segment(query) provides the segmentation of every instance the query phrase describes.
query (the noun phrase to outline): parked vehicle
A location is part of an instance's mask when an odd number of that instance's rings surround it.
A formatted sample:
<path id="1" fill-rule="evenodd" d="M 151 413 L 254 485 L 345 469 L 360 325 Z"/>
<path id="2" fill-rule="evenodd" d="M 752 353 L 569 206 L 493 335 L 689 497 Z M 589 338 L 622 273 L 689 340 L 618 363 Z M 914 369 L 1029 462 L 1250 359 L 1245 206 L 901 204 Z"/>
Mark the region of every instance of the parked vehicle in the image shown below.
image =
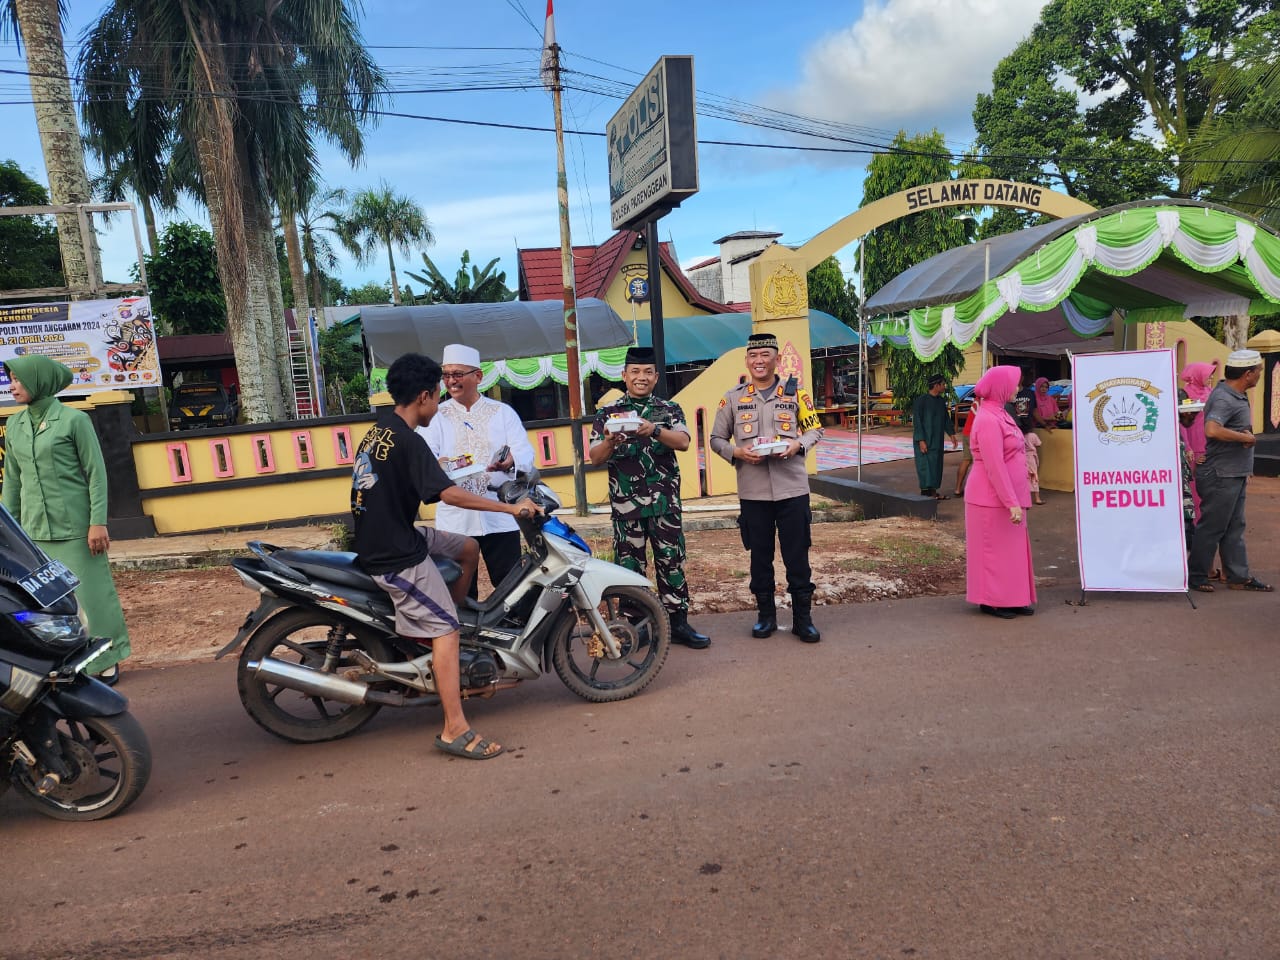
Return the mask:
<path id="1" fill-rule="evenodd" d="M 252 555 L 231 561 L 244 583 L 262 597 L 234 639 L 218 653 L 218 659 L 244 645 L 237 670 L 238 693 L 247 712 L 263 729 L 294 742 L 320 742 L 348 735 L 367 723 L 383 706 L 410 707 L 438 704 L 431 652 L 395 634 L 392 600 L 357 565 L 353 553 L 285 550 L 256 541 L 248 544 Z M 537 677 L 552 666 L 568 688 L 590 702 L 609 702 L 633 697 L 651 683 L 661 670 L 670 648 L 670 619 L 644 576 L 591 556 L 590 547 L 567 525 L 549 513 L 561 505 L 533 472 L 502 484 L 497 496 L 511 505 L 528 496 L 547 513 L 518 521 L 528 548 L 520 562 L 484 602 L 466 601 L 461 608 L 460 678 L 463 697 L 485 697 Z M 461 573 L 453 561 L 437 561 L 448 583 Z"/>
<path id="2" fill-rule="evenodd" d="M 179 384 L 173 391 L 169 413 L 169 426 L 172 431 L 214 426 L 227 426 L 235 424 L 239 415 L 238 397 L 234 391 L 217 382 L 194 382 Z"/>
<path id="3" fill-rule="evenodd" d="M 30 540 L 7 511 L 0 507 L 0 680 L 0 794 L 13 785 L 19 795 L 48 817 L 73 821 L 99 820 L 123 811 L 138 797 L 149 779 L 152 758 L 146 735 L 127 709 L 128 701 L 113 689 L 83 673 L 86 666 L 111 645 L 109 639 L 92 640 L 86 636 L 72 591 L 79 582 L 63 564 L 51 560 Z"/>

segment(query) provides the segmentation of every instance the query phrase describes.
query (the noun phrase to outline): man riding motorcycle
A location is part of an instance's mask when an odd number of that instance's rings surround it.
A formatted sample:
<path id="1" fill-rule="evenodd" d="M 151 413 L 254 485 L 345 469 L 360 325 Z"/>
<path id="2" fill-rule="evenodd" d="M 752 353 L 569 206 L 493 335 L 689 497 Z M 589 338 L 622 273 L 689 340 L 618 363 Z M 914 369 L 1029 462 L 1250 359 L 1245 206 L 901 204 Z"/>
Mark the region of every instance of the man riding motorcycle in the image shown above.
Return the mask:
<path id="1" fill-rule="evenodd" d="M 433 744 L 443 752 L 470 759 L 489 759 L 503 752 L 501 744 L 480 738 L 465 719 L 459 687 L 459 627 L 456 604 L 465 593 L 478 564 L 478 548 L 474 539 L 414 525 L 420 503 L 442 502 L 463 508 L 530 516 L 539 509 L 529 498 L 514 504 L 500 503 L 463 490 L 449 479 L 415 429 L 430 423 L 439 405 L 440 366 L 427 356 L 411 353 L 400 357 L 389 367 L 386 383 L 395 405 L 391 410 L 382 410 L 356 453 L 350 505 L 354 518 L 354 546 L 360 566 L 390 595 L 395 606 L 397 634 L 432 646 L 436 685 L 444 714 L 444 728 Z M 456 560 L 464 569 L 451 594 L 432 559 L 436 555 Z"/>

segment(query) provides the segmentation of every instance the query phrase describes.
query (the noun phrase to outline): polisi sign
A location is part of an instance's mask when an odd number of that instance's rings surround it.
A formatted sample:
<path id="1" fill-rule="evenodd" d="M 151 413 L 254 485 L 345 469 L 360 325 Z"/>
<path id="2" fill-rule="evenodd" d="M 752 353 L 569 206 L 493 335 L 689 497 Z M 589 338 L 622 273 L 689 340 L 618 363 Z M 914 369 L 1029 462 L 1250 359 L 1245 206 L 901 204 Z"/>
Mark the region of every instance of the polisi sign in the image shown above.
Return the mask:
<path id="1" fill-rule="evenodd" d="M 698 191 L 698 181 L 692 56 L 668 56 L 662 57 L 609 122 L 607 131 L 612 228 L 630 227 L 661 216 Z"/>

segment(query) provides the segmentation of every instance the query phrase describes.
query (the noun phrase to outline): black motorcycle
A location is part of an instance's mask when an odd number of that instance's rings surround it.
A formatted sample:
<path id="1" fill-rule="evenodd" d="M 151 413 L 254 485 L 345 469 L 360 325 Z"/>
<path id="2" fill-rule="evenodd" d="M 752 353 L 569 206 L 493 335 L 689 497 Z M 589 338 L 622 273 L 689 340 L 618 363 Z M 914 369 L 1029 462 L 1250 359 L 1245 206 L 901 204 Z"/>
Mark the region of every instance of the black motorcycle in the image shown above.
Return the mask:
<path id="1" fill-rule="evenodd" d="M 61 562 L 51 560 L 34 545 L 7 511 L 0 507 L 0 794 L 11 786 L 41 813 L 60 820 L 81 821 L 104 819 L 124 810 L 139 796 L 150 776 L 151 756 L 147 737 L 127 709 L 127 699 L 103 683 L 84 673 L 85 667 L 111 645 L 108 639 L 91 640 L 85 633 L 73 592 L 79 581 Z"/>

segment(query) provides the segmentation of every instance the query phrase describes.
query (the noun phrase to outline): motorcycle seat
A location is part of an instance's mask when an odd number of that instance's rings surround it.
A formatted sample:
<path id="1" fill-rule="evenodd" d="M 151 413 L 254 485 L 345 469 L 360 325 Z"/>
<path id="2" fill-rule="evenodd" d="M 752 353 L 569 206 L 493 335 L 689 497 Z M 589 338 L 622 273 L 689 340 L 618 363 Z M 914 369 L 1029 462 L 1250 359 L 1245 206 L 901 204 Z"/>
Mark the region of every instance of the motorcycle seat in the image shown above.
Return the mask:
<path id="1" fill-rule="evenodd" d="M 358 564 L 356 554 L 352 552 L 290 550 L 277 550 L 272 557 L 308 576 L 336 584 L 360 589 L 377 591 L 381 589 Z M 461 575 L 461 566 L 454 561 L 446 558 L 433 558 L 446 584 L 456 581 Z"/>

